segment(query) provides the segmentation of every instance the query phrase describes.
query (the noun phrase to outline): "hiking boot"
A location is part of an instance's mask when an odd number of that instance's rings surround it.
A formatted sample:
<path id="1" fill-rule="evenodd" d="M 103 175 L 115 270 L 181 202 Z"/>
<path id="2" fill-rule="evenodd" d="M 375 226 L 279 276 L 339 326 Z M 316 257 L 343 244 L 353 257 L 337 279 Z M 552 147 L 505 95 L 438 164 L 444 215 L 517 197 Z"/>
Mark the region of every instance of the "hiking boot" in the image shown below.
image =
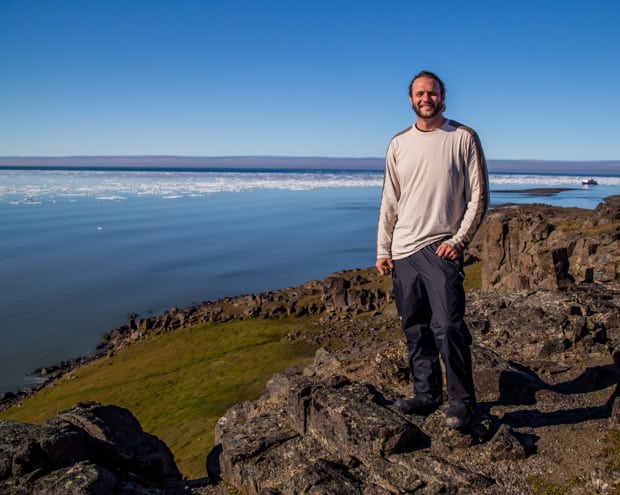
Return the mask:
<path id="1" fill-rule="evenodd" d="M 427 416 L 433 412 L 441 405 L 442 401 L 441 399 L 434 400 L 430 400 L 423 396 L 417 395 L 412 398 L 406 399 L 399 399 L 395 401 L 393 405 L 394 409 L 401 413 Z"/>
<path id="2" fill-rule="evenodd" d="M 446 427 L 457 431 L 464 432 L 468 430 L 472 422 L 473 412 L 471 406 L 467 404 L 457 404 L 449 403 L 446 414 Z"/>

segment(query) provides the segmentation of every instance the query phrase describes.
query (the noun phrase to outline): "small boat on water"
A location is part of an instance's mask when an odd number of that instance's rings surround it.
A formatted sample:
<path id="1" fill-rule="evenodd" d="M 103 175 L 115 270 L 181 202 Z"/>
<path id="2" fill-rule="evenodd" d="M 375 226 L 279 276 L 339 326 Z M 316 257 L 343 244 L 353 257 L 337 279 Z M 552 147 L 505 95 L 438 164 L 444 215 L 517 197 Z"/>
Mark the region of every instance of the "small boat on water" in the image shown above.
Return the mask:
<path id="1" fill-rule="evenodd" d="M 595 179 L 592 178 L 588 179 L 582 180 L 582 185 L 590 186 L 591 185 L 598 185 L 598 183 Z"/>

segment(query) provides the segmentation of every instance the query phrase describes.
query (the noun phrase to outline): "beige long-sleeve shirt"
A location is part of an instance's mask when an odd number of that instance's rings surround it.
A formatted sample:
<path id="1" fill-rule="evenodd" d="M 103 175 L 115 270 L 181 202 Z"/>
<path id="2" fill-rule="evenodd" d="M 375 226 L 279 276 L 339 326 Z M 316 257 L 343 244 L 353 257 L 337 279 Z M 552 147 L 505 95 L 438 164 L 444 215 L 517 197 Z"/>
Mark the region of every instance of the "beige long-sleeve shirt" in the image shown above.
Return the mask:
<path id="1" fill-rule="evenodd" d="M 377 258 L 402 259 L 439 240 L 444 240 L 462 251 L 467 247 L 481 223 L 488 208 L 489 197 L 486 161 L 478 136 L 472 129 L 454 121 L 448 120 L 439 128 L 429 132 L 419 131 L 414 125 L 393 137 L 388 147 L 382 196 L 377 231 Z"/>

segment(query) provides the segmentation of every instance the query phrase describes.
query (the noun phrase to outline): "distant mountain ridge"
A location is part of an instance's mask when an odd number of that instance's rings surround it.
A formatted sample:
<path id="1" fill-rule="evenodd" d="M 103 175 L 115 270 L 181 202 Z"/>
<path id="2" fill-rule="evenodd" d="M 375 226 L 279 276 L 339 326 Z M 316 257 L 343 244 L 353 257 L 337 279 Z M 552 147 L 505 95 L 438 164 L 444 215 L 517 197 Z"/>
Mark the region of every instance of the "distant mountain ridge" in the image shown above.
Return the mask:
<path id="1" fill-rule="evenodd" d="M 8 156 L 0 157 L 0 168 L 75 168 L 156 169 L 160 168 L 205 169 L 209 168 L 226 169 L 240 168 L 257 169 L 328 169 L 351 170 L 381 170 L 384 166 L 384 159 L 377 157 L 328 157 L 264 156 L 230 156 L 210 157 L 188 156 L 147 155 L 141 156 L 62 156 L 44 157 Z M 488 159 L 489 172 L 538 173 L 577 173 L 585 175 L 600 174 L 620 175 L 620 160 L 589 161 L 532 160 Z"/>
<path id="2" fill-rule="evenodd" d="M 58 167 L 102 167 L 125 168 L 185 168 L 190 169 L 211 168 L 224 169 L 228 168 L 273 169 L 382 169 L 384 160 L 379 158 L 340 158 L 318 157 L 272 156 L 226 156 L 212 157 L 155 155 L 153 156 L 79 156 L 57 157 L 0 157 L 0 166 L 53 168 Z"/>

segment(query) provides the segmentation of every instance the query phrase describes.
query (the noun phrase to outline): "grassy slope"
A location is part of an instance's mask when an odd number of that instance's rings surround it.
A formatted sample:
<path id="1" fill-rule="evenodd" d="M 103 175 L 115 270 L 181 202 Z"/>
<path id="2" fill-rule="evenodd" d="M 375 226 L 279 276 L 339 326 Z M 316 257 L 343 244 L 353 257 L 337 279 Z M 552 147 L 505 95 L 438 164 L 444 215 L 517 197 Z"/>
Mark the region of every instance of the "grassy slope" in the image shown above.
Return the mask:
<path id="1" fill-rule="evenodd" d="M 268 379 L 276 372 L 308 360 L 315 351 L 308 346 L 283 339 L 286 334 L 303 326 L 303 320 L 281 320 L 250 320 L 206 324 L 154 337 L 126 348 L 113 357 L 99 359 L 72 373 L 52 386 L 48 386 L 20 406 L 0 413 L 0 419 L 10 419 L 34 423 L 40 423 L 79 402 L 94 401 L 128 408 L 139 420 L 144 430 L 161 438 L 172 449 L 179 468 L 188 479 L 206 476 L 205 467 L 206 455 L 213 445 L 213 431 L 216 422 L 233 403 L 258 397 Z"/>

